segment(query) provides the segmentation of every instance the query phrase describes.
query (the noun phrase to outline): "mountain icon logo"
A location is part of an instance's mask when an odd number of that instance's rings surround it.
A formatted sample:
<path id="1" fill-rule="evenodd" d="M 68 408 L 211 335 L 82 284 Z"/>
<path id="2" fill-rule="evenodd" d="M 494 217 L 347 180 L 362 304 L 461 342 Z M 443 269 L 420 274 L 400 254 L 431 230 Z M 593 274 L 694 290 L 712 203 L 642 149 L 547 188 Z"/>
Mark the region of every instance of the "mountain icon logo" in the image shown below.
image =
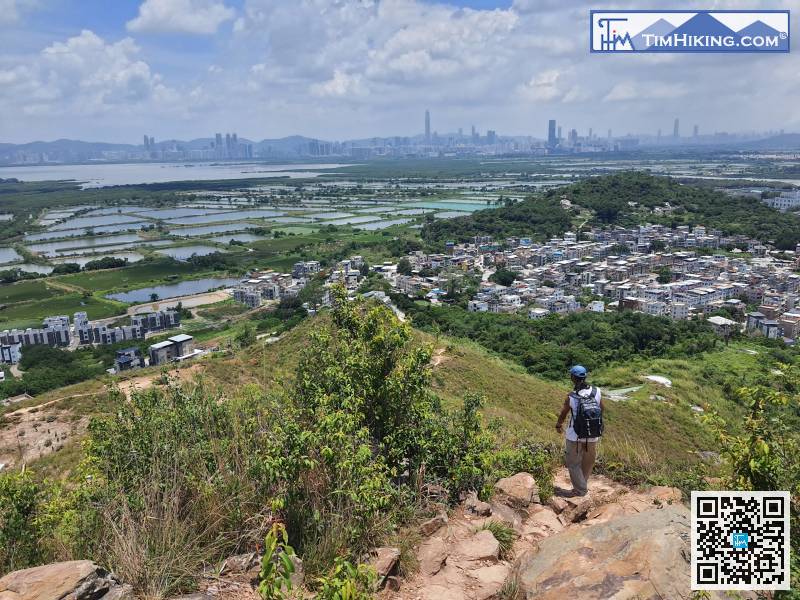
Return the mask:
<path id="1" fill-rule="evenodd" d="M 590 52 L 661 52 L 709 53 L 720 52 L 790 52 L 789 10 L 746 11 L 726 10 L 683 11 L 651 11 L 643 10 L 601 11 L 591 10 L 590 15 Z"/>

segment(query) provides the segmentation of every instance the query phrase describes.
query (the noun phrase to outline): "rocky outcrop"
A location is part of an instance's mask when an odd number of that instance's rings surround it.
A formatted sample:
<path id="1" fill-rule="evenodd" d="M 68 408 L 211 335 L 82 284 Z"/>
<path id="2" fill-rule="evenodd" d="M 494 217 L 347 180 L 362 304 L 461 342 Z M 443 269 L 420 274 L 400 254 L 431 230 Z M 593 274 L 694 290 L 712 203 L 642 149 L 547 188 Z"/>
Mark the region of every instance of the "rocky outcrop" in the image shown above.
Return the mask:
<path id="1" fill-rule="evenodd" d="M 397 574 L 400 555 L 399 547 L 380 547 L 372 551 L 370 560 L 383 587 L 378 596 L 385 600 L 498 600 L 516 592 L 515 600 L 578 598 L 584 599 L 689 598 L 689 517 L 678 489 L 661 487 L 635 491 L 602 477 L 592 477 L 587 497 L 556 497 L 541 505 L 536 482 L 528 472 L 499 480 L 490 503 L 481 501 L 473 492 L 449 514 L 442 512 L 419 525 L 418 531 L 423 537 L 416 551 L 419 573 L 404 579 Z M 90 561 L 73 561 L 14 572 L 0 579 L 0 600 L 134 600 L 133 590 Z M 180 600 L 258 600 L 256 588 L 261 557 L 255 552 L 231 557 L 201 577 L 197 592 Z M 299 590 L 302 580 L 302 561 L 296 557 L 293 583 Z M 561 469 L 554 484 L 562 489 L 569 486 L 566 471 Z M 513 546 L 503 548 L 493 532 L 502 540 L 513 539 Z M 496 529 L 501 525 L 513 529 L 513 534 Z M 726 598 L 713 593 L 711 598 Z"/>
<path id="2" fill-rule="evenodd" d="M 690 596 L 689 561 L 689 511 L 682 504 L 617 517 L 605 522 L 572 528 L 540 541 L 537 552 L 525 556 L 518 568 L 520 588 L 526 599 L 553 600 L 568 598 L 579 598 L 587 600 L 601 600 L 609 598 L 681 598 Z"/>
<path id="3" fill-rule="evenodd" d="M 492 512 L 491 505 L 488 503 L 480 500 L 474 492 L 467 496 L 464 505 L 466 511 L 474 515 L 481 516 L 489 516 Z"/>
<path id="4" fill-rule="evenodd" d="M 507 505 L 513 508 L 523 509 L 528 507 L 532 503 L 540 503 L 538 486 L 534 478 L 531 474 L 522 472 L 507 478 L 500 479 L 495 485 L 495 493 L 498 499 Z"/>
<path id="5" fill-rule="evenodd" d="M 420 533 L 424 536 L 430 536 L 448 523 L 448 517 L 445 511 L 424 522 L 420 526 Z"/>
<path id="6" fill-rule="evenodd" d="M 516 592 L 515 600 L 552 600 L 566 598 L 632 600 L 636 598 L 689 598 L 689 512 L 682 503 L 680 491 L 674 488 L 656 487 L 645 490 L 633 490 L 602 477 L 592 477 L 588 496 L 581 497 L 554 497 L 545 505 L 539 503 L 538 487 L 530 474 L 521 473 L 497 482 L 491 504 L 482 502 L 473 494 L 466 497 L 462 506 L 455 509 L 446 524 L 438 523 L 433 533 L 424 539 L 418 548 L 419 574 L 400 582 L 400 590 L 385 590 L 380 597 L 387 600 L 498 600 Z M 516 537 L 511 551 L 500 554 L 498 540 L 485 528 L 492 520 L 513 528 Z M 558 472 L 555 483 L 561 490 L 569 487 L 568 474 L 563 469 Z"/>
<path id="7" fill-rule="evenodd" d="M 439 572 L 443 566 L 449 554 L 447 545 L 443 539 L 439 537 L 433 537 L 421 543 L 418 553 L 418 559 L 420 572 L 425 575 L 432 576 Z"/>
<path id="8" fill-rule="evenodd" d="M 120 584 L 115 577 L 91 561 L 84 560 L 55 563 L 12 572 L 0 579 L 0 600 L 134 600 L 132 587 Z"/>

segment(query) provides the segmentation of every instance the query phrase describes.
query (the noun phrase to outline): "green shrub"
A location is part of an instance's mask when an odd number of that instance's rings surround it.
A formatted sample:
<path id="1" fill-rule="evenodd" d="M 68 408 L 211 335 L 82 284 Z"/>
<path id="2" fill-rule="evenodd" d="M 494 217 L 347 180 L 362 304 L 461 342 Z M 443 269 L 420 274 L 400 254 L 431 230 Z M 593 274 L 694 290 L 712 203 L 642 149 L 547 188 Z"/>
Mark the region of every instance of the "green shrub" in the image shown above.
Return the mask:
<path id="1" fill-rule="evenodd" d="M 460 410 L 446 411 L 430 389 L 430 348 L 412 345 L 411 330 L 382 305 L 347 300 L 342 289 L 336 289 L 331 318 L 315 331 L 298 368 L 295 387 L 269 396 L 258 385 L 243 386 L 235 396 L 222 398 L 201 385 L 181 387 L 164 375 L 163 385 L 132 393 L 130 400 L 116 394 L 114 413 L 90 422 L 83 464 L 64 487 L 35 486 L 26 475 L 3 475 L 0 499 L 14 508 L 1 518 L 4 565 L 26 565 L 49 560 L 89 558 L 111 569 L 144 596 L 162 597 L 193 589 L 205 566 L 254 548 L 265 540 L 280 564 L 271 571 L 272 558 L 262 567 L 263 595 L 276 597 L 289 570 L 283 558 L 289 558 L 289 541 L 303 559 L 306 579 L 319 588 L 319 599 L 367 599 L 375 576 L 357 560 L 413 518 L 419 489 L 428 481 L 442 482 L 456 499 L 461 490 L 475 489 L 487 494 L 498 477 L 520 470 L 531 471 L 545 489 L 552 476 L 546 452 L 534 444 L 501 449 L 495 429 L 483 426 L 481 396 L 467 395 Z M 271 529 L 276 521 L 285 524 L 285 529 Z"/>
<path id="2" fill-rule="evenodd" d="M 37 524 L 37 513 L 41 492 L 40 486 L 35 482 L 27 471 L 23 470 L 19 472 L 8 472 L 0 474 L 0 574 L 33 565 L 39 559 L 39 532 Z"/>
<path id="3" fill-rule="evenodd" d="M 341 558 L 337 558 L 331 571 L 323 577 L 317 579 L 318 591 L 317 600 L 371 600 L 376 579 L 376 574 L 372 568 L 363 564 L 355 566 Z"/>
<path id="4" fill-rule="evenodd" d="M 264 600 L 282 600 L 292 589 L 291 577 L 295 570 L 293 560 L 294 550 L 288 543 L 288 538 L 285 527 L 277 522 L 266 537 L 263 556 L 262 556 L 258 590 Z"/>

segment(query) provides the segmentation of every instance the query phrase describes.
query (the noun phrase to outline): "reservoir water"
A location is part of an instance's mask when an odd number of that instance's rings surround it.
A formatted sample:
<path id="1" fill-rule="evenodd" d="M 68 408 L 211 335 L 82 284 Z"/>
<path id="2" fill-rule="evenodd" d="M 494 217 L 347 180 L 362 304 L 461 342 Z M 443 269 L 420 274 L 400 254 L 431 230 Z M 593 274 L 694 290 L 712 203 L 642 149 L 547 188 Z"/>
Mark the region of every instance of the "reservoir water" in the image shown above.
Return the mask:
<path id="1" fill-rule="evenodd" d="M 221 180 L 275 177 L 302 178 L 319 176 L 322 169 L 332 169 L 347 166 L 343 164 L 276 164 L 242 163 L 128 163 L 124 164 L 89 164 L 0 167 L 0 178 L 16 178 L 23 181 L 39 181 L 66 180 L 80 182 L 83 189 L 112 186 L 197 180 Z"/>
<path id="2" fill-rule="evenodd" d="M 149 302 L 153 293 L 157 294 L 159 299 L 163 299 L 206 292 L 213 289 L 230 286 L 239 282 L 238 278 L 207 278 L 203 279 L 184 281 L 179 283 L 154 286 L 106 295 L 107 298 L 129 303 L 140 302 Z"/>

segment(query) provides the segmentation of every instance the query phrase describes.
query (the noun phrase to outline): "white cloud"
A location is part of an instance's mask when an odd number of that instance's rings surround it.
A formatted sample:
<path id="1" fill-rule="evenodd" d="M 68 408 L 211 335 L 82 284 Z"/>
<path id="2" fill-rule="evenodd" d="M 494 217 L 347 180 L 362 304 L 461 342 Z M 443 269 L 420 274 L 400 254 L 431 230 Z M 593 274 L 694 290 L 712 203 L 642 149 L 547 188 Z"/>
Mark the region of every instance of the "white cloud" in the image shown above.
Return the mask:
<path id="1" fill-rule="evenodd" d="M 174 32 L 205 35 L 215 34 L 222 23 L 232 20 L 236 15 L 236 11 L 223 3 L 215 0 L 144 0 L 140 7 L 138 16 L 127 23 L 128 30 L 135 32 L 146 32 L 153 33 Z"/>
<path id="2" fill-rule="evenodd" d="M 12 24 L 18 21 L 20 16 L 16 0 L 0 0 L 0 25 Z"/>
<path id="3" fill-rule="evenodd" d="M 131 38 L 126 38 L 115 43 L 108 43 L 90 30 L 84 30 L 78 35 L 61 42 L 54 43 L 22 64 L 18 64 L 12 69 L 0 69 L 0 80 L 5 84 L 0 99 L 1 112 L 8 114 L 26 113 L 31 114 L 61 114 L 68 118 L 72 115 L 96 115 L 111 112 L 129 112 L 151 101 L 165 101 L 175 93 L 164 85 L 159 75 L 152 72 L 148 64 L 137 57 L 139 49 Z"/>
<path id="4" fill-rule="evenodd" d="M 101 135 L 153 123 L 151 131 L 172 136 L 201 134 L 209 122 L 256 138 L 296 133 L 337 139 L 378 135 L 410 135 L 422 131 L 424 109 L 431 109 L 433 129 L 443 134 L 475 124 L 478 129 L 544 136 L 549 117 L 568 128 L 641 132 L 671 128 L 673 117 L 700 125 L 703 131 L 800 126 L 800 111 L 791 100 L 800 94 L 800 55 L 599 55 L 588 53 L 588 0 L 514 0 L 509 8 L 489 10 L 460 8 L 439 0 L 244 0 L 240 3 L 224 0 L 142 0 L 139 15 L 127 25 L 134 31 L 220 32 L 219 43 L 208 44 L 202 53 L 166 54 L 161 47 L 141 53 L 137 46 L 155 42 L 147 36 L 112 43 L 87 32 L 33 54 L 0 53 L 0 114 L 20 117 L 0 120 L 0 135 L 19 130 L 27 138 L 42 121 L 25 118 L 25 111 L 50 116 L 55 138 L 78 126 L 73 116 L 91 114 Z M 686 0 L 687 4 L 709 8 L 733 2 L 735 7 L 787 7 L 797 0 L 733 0 Z M 613 0 L 614 7 L 656 8 L 659 0 Z M 0 6 L 21 6 L 42 0 L 0 0 Z"/>
<path id="5" fill-rule="evenodd" d="M 5 26 L 17 24 L 22 20 L 22 16 L 24 12 L 37 8 L 38 0 L 0 0 L 0 26 Z"/>
<path id="6" fill-rule="evenodd" d="M 673 83 L 656 81 L 647 82 L 643 81 L 623 81 L 613 86 L 603 99 L 605 101 L 633 101 L 667 99 L 674 99 L 683 97 L 687 95 L 689 91 L 686 85 L 680 82 Z"/>
<path id="7" fill-rule="evenodd" d="M 535 75 L 526 83 L 519 87 L 519 91 L 523 97 L 530 100 L 547 102 L 555 100 L 561 97 L 564 93 L 559 89 L 558 84 L 561 74 L 558 70 L 550 69 L 541 72 Z"/>
<path id="8" fill-rule="evenodd" d="M 361 84 L 361 77 L 358 75 L 350 75 L 342 71 L 337 69 L 330 80 L 320 83 L 312 84 L 310 89 L 312 94 L 319 97 L 342 97 L 365 94 Z"/>

